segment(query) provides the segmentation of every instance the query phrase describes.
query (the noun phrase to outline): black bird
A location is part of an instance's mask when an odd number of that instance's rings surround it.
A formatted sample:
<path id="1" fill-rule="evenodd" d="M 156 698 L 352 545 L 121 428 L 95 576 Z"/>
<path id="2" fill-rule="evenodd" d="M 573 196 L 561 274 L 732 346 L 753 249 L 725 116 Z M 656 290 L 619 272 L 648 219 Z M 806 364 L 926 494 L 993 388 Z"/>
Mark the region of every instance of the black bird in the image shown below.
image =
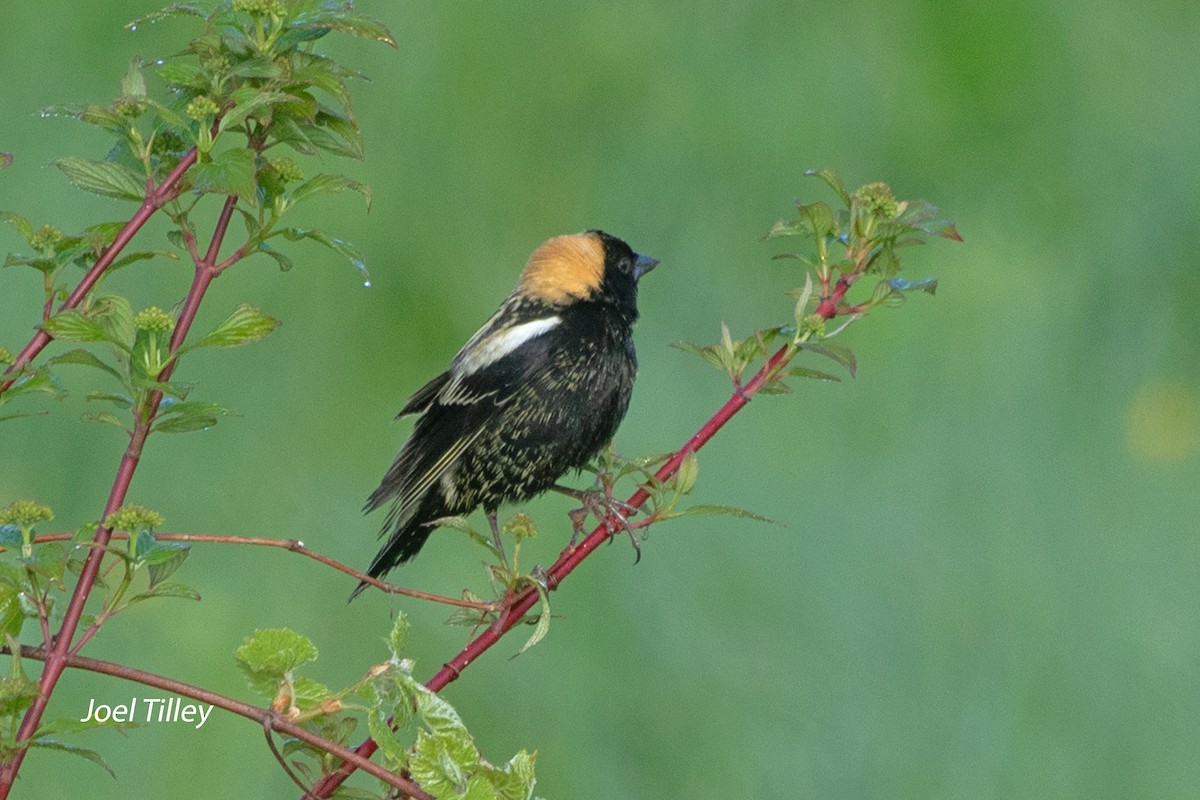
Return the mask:
<path id="1" fill-rule="evenodd" d="M 582 233 L 551 238 L 533 252 L 512 295 L 455 356 L 448 369 L 416 392 L 397 415 L 420 414 L 409 437 L 364 509 L 368 512 L 392 502 L 380 535 L 388 538 L 366 572 L 376 578 L 413 557 L 429 538 L 434 520 L 484 507 L 495 535 L 495 513 L 502 503 L 523 502 L 553 487 L 560 475 L 583 466 L 611 440 L 627 410 L 637 367 L 631 328 L 637 318 L 637 280 L 659 262 L 634 252 L 624 241 L 597 229 Z"/>

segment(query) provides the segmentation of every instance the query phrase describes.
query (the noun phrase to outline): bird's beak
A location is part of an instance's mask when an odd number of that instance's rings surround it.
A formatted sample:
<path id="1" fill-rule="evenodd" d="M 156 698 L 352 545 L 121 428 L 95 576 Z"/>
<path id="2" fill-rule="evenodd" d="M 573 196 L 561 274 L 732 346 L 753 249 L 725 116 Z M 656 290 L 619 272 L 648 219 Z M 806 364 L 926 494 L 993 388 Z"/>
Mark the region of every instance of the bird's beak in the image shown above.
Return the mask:
<path id="1" fill-rule="evenodd" d="M 638 254 L 632 272 L 635 279 L 640 279 L 640 277 L 654 268 L 659 263 L 656 259 L 643 255 Z"/>

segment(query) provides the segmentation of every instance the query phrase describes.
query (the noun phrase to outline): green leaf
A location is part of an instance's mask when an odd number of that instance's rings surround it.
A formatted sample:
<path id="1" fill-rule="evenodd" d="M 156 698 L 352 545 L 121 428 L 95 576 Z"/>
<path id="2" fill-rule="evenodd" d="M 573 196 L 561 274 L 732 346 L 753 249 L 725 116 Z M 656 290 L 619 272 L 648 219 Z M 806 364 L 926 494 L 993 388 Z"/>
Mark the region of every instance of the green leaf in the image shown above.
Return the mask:
<path id="1" fill-rule="evenodd" d="M 127 410 L 131 408 L 133 404 L 133 399 L 126 395 L 95 391 L 89 393 L 85 396 L 85 400 L 90 401 L 105 401 L 110 402 L 118 408 L 122 410 Z"/>
<path id="2" fill-rule="evenodd" d="M 782 525 L 779 521 L 770 518 L 735 506 L 716 504 L 696 504 L 688 507 L 671 515 L 673 517 L 681 516 L 710 515 L 729 516 L 773 524 Z"/>
<path id="3" fill-rule="evenodd" d="M 355 246 L 344 240 L 332 236 L 324 231 L 314 229 L 284 228 L 277 232 L 289 240 L 295 241 L 303 239 L 310 239 L 326 246 L 347 258 L 363 277 L 365 283 L 369 284 L 370 278 L 363 254 Z"/>
<path id="4" fill-rule="evenodd" d="M 43 749 L 54 750 L 78 756 L 99 765 L 115 779 L 116 775 L 112 769 L 96 751 L 75 745 L 66 744 L 53 739 L 43 738 L 34 738 L 29 741 L 29 746 Z"/>
<path id="5" fill-rule="evenodd" d="M 396 732 L 387 722 L 387 714 L 383 709 L 375 708 L 367 713 L 368 730 L 372 739 L 379 745 L 385 759 L 385 763 L 390 763 L 393 769 L 402 769 L 408 764 L 407 742 L 401 741 Z"/>
<path id="6" fill-rule="evenodd" d="M 821 238 L 829 235 L 836 231 L 835 219 L 832 209 L 825 203 L 820 201 L 809 204 L 796 204 L 801 216 L 806 222 L 814 237 Z"/>
<path id="7" fill-rule="evenodd" d="M 388 637 L 387 641 L 390 653 L 394 659 L 400 659 L 403 651 L 406 645 L 410 628 L 410 624 L 405 613 L 402 611 L 397 614 L 396 620 Z"/>
<path id="8" fill-rule="evenodd" d="M 43 323 L 42 328 L 54 338 L 63 341 L 88 342 L 111 341 L 109 334 L 100 324 L 75 310 L 69 309 L 53 316 Z"/>
<path id="9" fill-rule="evenodd" d="M 538 593 L 540 604 L 540 611 L 534 627 L 534 631 L 514 656 L 522 654 L 540 642 L 549 631 L 551 617 L 548 593 L 543 585 L 539 582 L 533 581 L 532 584 Z"/>
<path id="10" fill-rule="evenodd" d="M 25 619 L 25 614 L 20 602 L 20 593 L 16 586 L 6 583 L 0 583 L 0 635 L 18 638 Z"/>
<path id="11" fill-rule="evenodd" d="M 247 637 L 235 653 L 236 662 L 246 677 L 251 687 L 270 697 L 274 696 L 279 684 L 287 674 L 302 665 L 316 660 L 319 652 L 309 639 L 286 628 L 256 630 L 253 637 Z"/>
<path id="12" fill-rule="evenodd" d="M 245 86 L 235 92 L 231 98 L 236 105 L 224 114 L 218 124 L 219 131 L 224 131 L 239 125 L 252 115 L 260 110 L 290 99 L 291 95 L 280 92 L 261 90 L 255 87 Z"/>
<path id="13" fill-rule="evenodd" d="M 135 32 L 139 26 L 180 15 L 189 15 L 205 19 L 208 15 L 207 11 L 198 5 L 190 4 L 172 4 L 160 10 L 151 13 L 127 23 L 124 27 Z"/>
<path id="14" fill-rule="evenodd" d="M 293 261 L 286 255 L 269 247 L 266 243 L 260 243 L 256 251 L 270 257 L 276 261 L 281 271 L 289 271 L 294 265 Z"/>
<path id="15" fill-rule="evenodd" d="M 351 34 L 359 37 L 383 42 L 397 48 L 397 43 L 388 28 L 382 23 L 370 17 L 341 10 L 319 10 L 297 15 L 290 26 L 297 29 L 330 29 Z"/>
<path id="16" fill-rule="evenodd" d="M 794 376 L 825 381 L 840 382 L 840 378 L 830 373 L 814 369 L 799 366 L 795 366 L 790 368 L 781 375 L 786 376 Z"/>
<path id="17" fill-rule="evenodd" d="M 145 180 L 128 167 L 114 162 L 89 160 L 76 157 L 64 157 L 53 162 L 67 177 L 72 184 L 84 190 L 105 196 L 141 202 L 144 198 L 146 189 Z"/>
<path id="18" fill-rule="evenodd" d="M 82 414 L 81 419 L 85 421 L 94 422 L 112 425 L 125 430 L 125 424 L 116 416 L 110 412 L 92 412 Z"/>
<path id="19" fill-rule="evenodd" d="M 229 317 L 200 339 L 181 348 L 181 352 L 207 347 L 233 347 L 260 340 L 272 332 L 280 325 L 280 321 L 265 314 L 258 309 L 243 303 L 237 307 Z"/>
<path id="20" fill-rule="evenodd" d="M 140 98 L 147 96 L 147 89 L 145 79 L 142 73 L 142 61 L 136 58 L 131 60 L 126 76 L 122 79 L 121 88 L 123 97 Z"/>
<path id="21" fill-rule="evenodd" d="M 161 405 L 157 420 L 153 427 L 153 431 L 165 433 L 183 433 L 206 429 L 216 425 L 220 416 L 230 416 L 232 412 L 220 404 L 197 401 L 170 401 L 165 398 Z"/>
<path id="22" fill-rule="evenodd" d="M 213 157 L 211 161 L 193 166 L 187 175 L 197 191 L 237 196 L 253 205 L 256 201 L 255 163 L 257 158 L 252 150 L 243 147 L 226 150 Z"/>
<path id="23" fill-rule="evenodd" d="M 13 212 L 4 211 L 0 213 L 0 221 L 5 222 L 13 226 L 24 240 L 32 247 L 36 247 L 35 240 L 36 232 L 31 222 L 23 216 Z"/>
<path id="24" fill-rule="evenodd" d="M 501 768 L 485 767 L 485 771 L 499 796 L 507 800 L 530 800 L 536 781 L 534 768 L 537 756 L 522 749 Z"/>
<path id="25" fill-rule="evenodd" d="M 903 292 L 912 291 L 920 291 L 935 296 L 938 283 L 938 280 L 934 278 L 927 278 L 914 281 L 910 281 L 897 277 L 889 280 L 888 283 L 893 289 Z"/>
<path id="26" fill-rule="evenodd" d="M 839 197 L 848 209 L 851 204 L 851 199 L 839 174 L 828 168 L 816 170 L 809 170 L 805 172 L 805 176 L 817 177 L 833 190 Z"/>
<path id="27" fill-rule="evenodd" d="M 63 353 L 48 360 L 48 364 L 71 364 L 88 366 L 105 372 L 122 381 L 124 377 L 113 367 L 89 351 L 77 348 Z M 112 399 L 111 395 L 105 398 L 93 398 L 89 394 L 88 399 Z"/>
<path id="28" fill-rule="evenodd" d="M 812 342 L 798 342 L 797 346 L 802 349 L 828 357 L 847 369 L 851 377 L 855 377 L 857 366 L 855 357 L 851 349 L 826 341 L 820 343 Z"/>
<path id="29" fill-rule="evenodd" d="M 197 65 L 180 61 L 171 61 L 158 67 L 157 71 L 161 79 L 166 83 L 196 89 L 205 89 L 209 84 L 209 77 L 205 71 Z"/>
<path id="30" fill-rule="evenodd" d="M 678 492 L 682 494 L 686 494 L 691 492 L 695 484 L 698 477 L 698 459 L 695 451 L 689 451 L 684 457 L 675 475 L 675 485 Z"/>
<path id="31" fill-rule="evenodd" d="M 90 302 L 90 315 L 106 332 L 106 337 L 108 341 L 127 351 L 131 349 L 135 339 L 134 315 L 129 301 L 121 295 L 107 294 L 93 296 Z"/>
<path id="32" fill-rule="evenodd" d="M 162 581 L 146 591 L 131 598 L 128 602 L 133 603 L 158 598 L 176 598 L 200 601 L 202 596 L 194 589 L 183 584 L 169 581 Z"/>
<path id="33" fill-rule="evenodd" d="M 474 542 L 487 549 L 494 554 L 498 554 L 491 537 L 482 535 L 467 523 L 465 517 L 456 516 L 439 518 L 428 523 L 431 527 L 444 527 L 459 531 L 468 535 Z"/>
<path id="34" fill-rule="evenodd" d="M 292 204 L 296 203 L 315 195 L 325 193 L 334 193 L 349 190 L 360 193 L 364 198 L 369 211 L 372 197 L 370 188 L 366 185 L 342 175 L 328 174 L 318 174 L 294 188 L 288 195 Z"/>

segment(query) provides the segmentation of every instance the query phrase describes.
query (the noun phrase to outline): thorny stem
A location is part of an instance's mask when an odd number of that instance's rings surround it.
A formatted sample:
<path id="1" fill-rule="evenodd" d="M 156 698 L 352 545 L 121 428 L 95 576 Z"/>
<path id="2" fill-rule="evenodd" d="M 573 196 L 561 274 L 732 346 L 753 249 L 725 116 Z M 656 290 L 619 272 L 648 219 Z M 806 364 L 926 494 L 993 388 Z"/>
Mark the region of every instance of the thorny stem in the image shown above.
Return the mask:
<path id="1" fill-rule="evenodd" d="M 751 379 L 740 386 L 723 405 L 655 474 L 655 479 L 665 482 L 674 476 L 688 455 L 698 451 L 737 413 L 748 404 L 752 396 L 773 380 L 799 351 L 794 343 L 788 343 L 775 352 Z M 524 615 L 537 603 L 539 595 L 535 588 L 529 587 L 512 597 L 498 619 L 441 668 L 425 685 L 430 691 L 438 692 L 459 677 L 466 668 L 524 619 Z M 585 559 L 611 536 L 608 526 L 601 522 L 577 547 L 565 549 L 546 573 L 545 588 L 552 592 Z M 822 297 L 813 313 L 827 320 L 837 316 L 843 298 L 857 277 L 853 272 L 840 276 L 832 291 Z M 357 768 L 347 761 L 314 787 L 311 793 L 316 798 L 328 798 Z M 622 508 L 639 509 L 649 498 L 649 493 L 643 485 L 625 501 L 625 506 L 614 510 L 613 515 L 623 520 L 633 511 L 625 512 Z M 368 759 L 379 747 L 373 738 L 366 738 L 354 752 Z"/>
<path id="2" fill-rule="evenodd" d="M 145 404 L 135 412 L 135 424 L 126 450 L 122 457 L 98 528 L 58 632 L 47 655 L 39 684 L 39 693 L 25 715 L 15 738 L 18 744 L 28 740 L 36 732 L 55 686 L 66 668 L 72 641 L 78 628 L 86 602 L 95 583 L 112 530 L 102 523 L 123 504 L 162 398 L 162 392 L 156 390 L 150 393 Z M 229 195 L 221 211 L 207 253 L 196 265 L 192 283 L 170 339 L 169 351 L 171 356 L 176 354 L 193 323 L 200 304 L 211 282 L 219 273 L 214 266 L 237 201 L 236 195 Z M 20 748 L 0 768 L 0 800 L 8 797 L 28 748 Z M 87 277 L 72 294 L 77 303 L 101 275 L 93 266 L 94 278 L 86 288 Z M 178 361 L 172 357 L 157 377 L 158 382 L 168 382 Z M 142 214 L 150 201 L 149 196 L 137 214 Z M 110 252 L 117 246 L 115 240 Z"/>
<path id="3" fill-rule="evenodd" d="M 433 800 L 430 796 L 410 781 L 356 754 L 347 748 L 325 739 L 269 710 L 238 701 L 221 694 L 153 673 L 106 661 L 72 655 L 65 658 L 66 666 L 112 676 L 193 699 L 222 709 L 259 723 L 265 728 L 300 740 L 346 760 L 411 797 L 421 800 Z M 45 649 L 23 645 L 19 648 L 21 657 L 48 662 L 53 654 Z M 0 653 L 12 654 L 8 646 L 0 647 Z"/>
<path id="4" fill-rule="evenodd" d="M 155 539 L 163 541 L 227 544 L 271 547 L 299 554 L 323 564 L 390 594 L 398 594 L 442 604 L 481 611 L 494 612 L 499 610 L 499 604 L 478 602 L 444 596 L 398 586 L 372 577 L 334 559 L 309 549 L 301 541 L 294 539 L 279 539 L 260 537 L 245 537 L 228 535 L 173 533 L 155 533 Z M 34 544 L 56 541 L 71 541 L 75 536 L 70 533 L 54 533 L 34 536 Z M 113 533 L 110 540 L 123 540 L 128 538 L 128 534 Z"/>
<path id="5" fill-rule="evenodd" d="M 107 249 L 93 264 L 80 282 L 59 308 L 59 312 L 76 308 L 83 300 L 121 252 L 150 217 L 164 204 L 175 198 L 179 192 L 181 178 L 197 159 L 197 149 L 191 148 L 157 188 L 148 184 L 146 197 L 129 221 L 123 226 Z M 17 356 L 15 361 L 1 374 L 11 376 L 0 381 L 0 393 L 6 392 L 16 379 L 16 374 L 27 365 L 48 345 L 53 337 L 40 327 L 37 332 Z"/>

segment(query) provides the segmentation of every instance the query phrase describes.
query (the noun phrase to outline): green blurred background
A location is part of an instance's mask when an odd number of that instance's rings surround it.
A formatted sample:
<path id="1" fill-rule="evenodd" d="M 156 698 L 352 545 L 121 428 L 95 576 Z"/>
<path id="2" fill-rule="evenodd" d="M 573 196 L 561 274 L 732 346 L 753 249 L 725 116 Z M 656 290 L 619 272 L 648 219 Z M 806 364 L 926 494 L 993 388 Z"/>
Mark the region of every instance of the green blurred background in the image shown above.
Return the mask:
<path id="1" fill-rule="evenodd" d="M 967 240 L 909 252 L 912 277 L 939 276 L 940 291 L 852 326 L 841 340 L 859 355 L 858 378 L 756 401 L 703 452 L 697 501 L 738 504 L 785 522 L 785 527 L 706 517 L 653 528 L 637 567 L 624 542 L 603 549 L 556 594 L 550 638 L 514 661 L 519 639 L 504 642 L 447 691 L 491 760 L 538 748 L 539 793 L 547 798 L 676 797 L 851 798 L 1194 797 L 1200 782 L 1200 538 L 1200 274 L 1192 254 L 1200 234 L 1197 51 L 1200 10 L 1176 0 L 1065 5 L 1051 2 L 732 3 L 378 2 L 358 5 L 389 23 L 400 49 L 342 39 L 330 48 L 374 79 L 357 87 L 356 108 L 369 146 L 365 163 L 329 163 L 371 183 L 376 197 L 370 215 L 349 195 L 300 211 L 304 222 L 341 232 L 367 252 L 373 287 L 327 250 L 297 243 L 288 275 L 265 258 L 237 267 L 214 285 L 197 324 L 210 326 L 243 301 L 285 320 L 275 336 L 240 351 L 196 354 L 179 374 L 242 414 L 206 433 L 152 438 L 129 496 L 166 514 L 166 530 L 291 537 L 353 565 L 368 563 L 380 520 L 359 512 L 409 428 L 390 419 L 411 391 L 438 371 L 507 293 L 531 248 L 552 234 L 603 226 L 663 263 L 643 284 L 637 340 L 643 369 L 617 448 L 630 455 L 674 449 L 729 395 L 724 377 L 668 343 L 713 340 L 723 319 L 738 334 L 786 320 L 798 270 L 757 239 L 799 196 L 828 197 L 802 170 L 831 165 L 856 184 L 875 179 L 942 205 Z M 86 651 L 249 699 L 231 652 L 254 627 L 294 626 L 323 648 L 313 677 L 344 686 L 385 653 L 380 641 L 396 608 L 411 614 L 417 675 L 428 676 L 465 641 L 442 608 L 370 594 L 347 606 L 352 580 L 284 552 L 196 547 L 182 575 L 205 600 L 150 603 L 110 623 Z M 192 30 L 185 20 L 124 31 L 120 25 L 153 7 L 137 0 L 6 4 L 0 56 L 0 148 L 16 158 L 0 175 L 0 207 L 70 230 L 130 213 L 130 206 L 74 191 L 48 162 L 63 154 L 101 157 L 108 142 L 92 128 L 34 113 L 49 103 L 103 101 L 115 95 L 129 57 L 169 55 Z M 19 797 L 295 796 L 252 723 L 217 713 L 201 731 L 163 726 L 79 738 L 109 759 L 120 779 L 66 756 L 35 751 L 24 765 Z M 29 496 L 54 506 L 59 530 L 96 519 L 124 443 L 116 430 L 79 421 L 92 376 L 63 370 L 74 395 L 43 416 L 0 427 L 0 503 Z M 394 579 L 448 595 L 485 584 L 477 549 L 448 532 Z M 38 319 L 39 278 L 30 270 L 0 272 L 0 342 L 16 353 Z M 163 261 L 126 268 L 108 284 L 141 305 L 178 303 L 190 279 L 183 265 Z M 115 703 L 152 692 L 97 675 L 67 674 L 50 714 L 82 716 L 89 698 Z M 531 506 L 545 533 L 526 549 L 547 565 L 566 541 L 565 499 L 547 498 Z M 164 228 L 150 225 L 137 242 L 160 247 Z M 0 251 L 22 248 L 6 227 Z"/>

